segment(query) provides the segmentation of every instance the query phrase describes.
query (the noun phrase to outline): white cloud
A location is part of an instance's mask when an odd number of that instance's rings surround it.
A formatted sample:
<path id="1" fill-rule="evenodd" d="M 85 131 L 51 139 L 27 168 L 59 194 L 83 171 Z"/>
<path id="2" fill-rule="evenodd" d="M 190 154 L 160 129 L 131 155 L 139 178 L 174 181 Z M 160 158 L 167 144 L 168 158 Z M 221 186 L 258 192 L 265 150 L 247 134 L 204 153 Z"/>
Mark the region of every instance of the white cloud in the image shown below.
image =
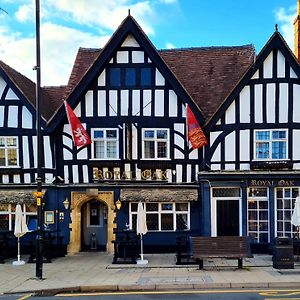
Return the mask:
<path id="1" fill-rule="evenodd" d="M 101 48 L 108 40 L 109 36 L 96 37 L 89 33 L 82 32 L 74 29 L 49 23 L 46 23 L 41 26 L 41 65 L 42 85 L 59 85 L 66 84 L 77 52 L 80 46 L 84 47 Z M 36 80 L 36 75 L 32 68 L 35 64 L 35 38 L 19 38 L 18 34 L 13 35 L 4 28 L 0 29 L 0 39 L 3 44 L 0 44 L 0 58 L 14 68 L 34 81 Z"/>
<path id="2" fill-rule="evenodd" d="M 297 8 L 296 6 L 292 6 L 287 9 L 282 7 L 274 11 L 276 20 L 279 24 L 280 28 L 280 30 L 287 43 L 290 47 L 292 49 L 294 49 L 294 28 L 293 23 L 295 19 L 296 15 Z"/>
<path id="3" fill-rule="evenodd" d="M 172 49 L 176 48 L 174 44 L 167 42 L 166 45 L 166 49 Z"/>
<path id="4" fill-rule="evenodd" d="M 25 22 L 31 20 L 32 20 L 32 16 L 34 16 L 35 12 L 34 5 L 33 7 L 32 3 L 27 5 L 28 4 L 21 5 L 17 11 L 16 10 L 15 16 L 17 20 L 21 22 Z"/>
<path id="5" fill-rule="evenodd" d="M 164 4 L 173 4 L 177 3 L 177 0 L 160 0 L 158 1 Z"/>

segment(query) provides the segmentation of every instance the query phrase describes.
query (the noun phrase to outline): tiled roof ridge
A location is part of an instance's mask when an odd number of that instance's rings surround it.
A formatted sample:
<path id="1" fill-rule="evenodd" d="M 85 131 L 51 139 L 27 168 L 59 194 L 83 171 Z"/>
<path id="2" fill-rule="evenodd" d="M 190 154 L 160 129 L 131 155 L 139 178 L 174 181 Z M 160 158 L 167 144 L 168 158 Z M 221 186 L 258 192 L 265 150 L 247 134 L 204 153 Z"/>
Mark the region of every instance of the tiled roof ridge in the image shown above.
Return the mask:
<path id="1" fill-rule="evenodd" d="M 156 50 L 159 52 L 178 51 L 185 51 L 204 50 L 216 50 L 221 49 L 219 50 L 224 50 L 229 49 L 227 50 L 236 49 L 243 49 L 247 50 L 248 49 L 255 50 L 255 46 L 252 44 L 245 44 L 245 45 L 227 46 L 212 46 L 188 47 L 184 47 L 165 49 L 160 49 Z"/>

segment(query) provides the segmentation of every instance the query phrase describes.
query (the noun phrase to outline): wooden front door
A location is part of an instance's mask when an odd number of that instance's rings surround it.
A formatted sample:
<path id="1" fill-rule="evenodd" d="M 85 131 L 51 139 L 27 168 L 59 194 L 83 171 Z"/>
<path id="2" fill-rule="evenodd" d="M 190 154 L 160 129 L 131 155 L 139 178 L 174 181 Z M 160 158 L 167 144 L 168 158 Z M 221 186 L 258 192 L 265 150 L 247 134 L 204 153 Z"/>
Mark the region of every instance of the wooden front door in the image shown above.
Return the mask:
<path id="1" fill-rule="evenodd" d="M 217 203 L 217 236 L 239 236 L 239 200 L 218 200 Z"/>

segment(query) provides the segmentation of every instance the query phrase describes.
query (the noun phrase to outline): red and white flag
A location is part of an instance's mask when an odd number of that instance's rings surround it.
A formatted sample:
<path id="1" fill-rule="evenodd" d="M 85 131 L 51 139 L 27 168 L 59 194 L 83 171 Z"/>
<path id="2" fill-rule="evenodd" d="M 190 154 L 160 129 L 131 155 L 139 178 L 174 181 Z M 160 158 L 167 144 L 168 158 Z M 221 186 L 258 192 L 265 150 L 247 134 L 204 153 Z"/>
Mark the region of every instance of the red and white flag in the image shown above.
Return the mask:
<path id="1" fill-rule="evenodd" d="M 72 135 L 75 146 L 80 147 L 87 145 L 92 143 L 91 139 L 78 118 L 77 117 L 71 108 L 65 100 L 64 103 L 68 120 L 71 127 Z"/>
<path id="2" fill-rule="evenodd" d="M 202 147 L 208 144 L 208 142 L 201 127 L 200 126 L 189 106 L 187 104 L 187 119 L 188 135 L 188 139 L 191 143 L 193 149 L 203 148 Z"/>

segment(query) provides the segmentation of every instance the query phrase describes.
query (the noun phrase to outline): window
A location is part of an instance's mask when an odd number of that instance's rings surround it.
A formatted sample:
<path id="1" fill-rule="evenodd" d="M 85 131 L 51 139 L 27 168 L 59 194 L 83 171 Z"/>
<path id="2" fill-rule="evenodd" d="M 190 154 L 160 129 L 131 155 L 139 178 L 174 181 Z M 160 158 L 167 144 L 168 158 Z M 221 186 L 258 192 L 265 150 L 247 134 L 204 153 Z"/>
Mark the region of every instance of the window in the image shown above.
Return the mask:
<path id="1" fill-rule="evenodd" d="M 264 160 L 265 159 L 287 159 L 287 130 L 260 130 L 255 132 L 255 158 Z"/>
<path id="2" fill-rule="evenodd" d="M 146 206 L 146 211 L 147 227 L 149 231 L 181 231 L 190 229 L 190 207 L 189 203 L 157 203 L 147 202 L 145 208 Z M 138 203 L 130 203 L 130 228 L 136 230 L 137 210 Z"/>
<path id="3" fill-rule="evenodd" d="M 116 67 L 112 67 L 107 70 L 109 84 L 113 87 L 129 87 L 127 88 L 136 87 L 143 87 L 147 86 L 148 87 L 152 85 L 154 81 L 154 77 L 152 76 L 153 72 L 153 68 L 149 67 L 122 67 L 124 68 Z"/>
<path id="4" fill-rule="evenodd" d="M 247 210 L 248 208 L 248 235 L 252 237 L 255 242 L 262 243 L 269 243 L 269 209 L 268 192 L 268 188 L 249 188 L 248 193 Z"/>
<path id="5" fill-rule="evenodd" d="M 276 191 L 276 229 L 277 237 L 291 237 L 296 236 L 296 227 L 291 224 L 291 218 L 296 199 L 297 196 L 299 196 L 299 188 L 277 188 Z"/>
<path id="6" fill-rule="evenodd" d="M 94 129 L 92 130 L 93 142 L 93 158 L 98 159 L 115 159 L 119 158 L 118 134 L 118 130 L 116 129 Z"/>
<path id="7" fill-rule="evenodd" d="M 167 129 L 144 129 L 143 132 L 143 158 L 147 159 L 156 158 L 156 159 L 169 158 L 169 130 Z"/>
<path id="8" fill-rule="evenodd" d="M 0 230 L 14 230 L 15 216 L 15 209 L 16 205 L 14 204 L 0 204 Z M 31 222 L 37 218 L 36 205 L 32 204 L 23 204 L 22 206 L 22 210 L 26 217 L 27 224 L 31 223 Z M 28 229 L 31 230 L 31 228 Z"/>
<path id="9" fill-rule="evenodd" d="M 9 167 L 18 166 L 18 142 L 17 137 L 0 137 L 0 167 Z"/>

